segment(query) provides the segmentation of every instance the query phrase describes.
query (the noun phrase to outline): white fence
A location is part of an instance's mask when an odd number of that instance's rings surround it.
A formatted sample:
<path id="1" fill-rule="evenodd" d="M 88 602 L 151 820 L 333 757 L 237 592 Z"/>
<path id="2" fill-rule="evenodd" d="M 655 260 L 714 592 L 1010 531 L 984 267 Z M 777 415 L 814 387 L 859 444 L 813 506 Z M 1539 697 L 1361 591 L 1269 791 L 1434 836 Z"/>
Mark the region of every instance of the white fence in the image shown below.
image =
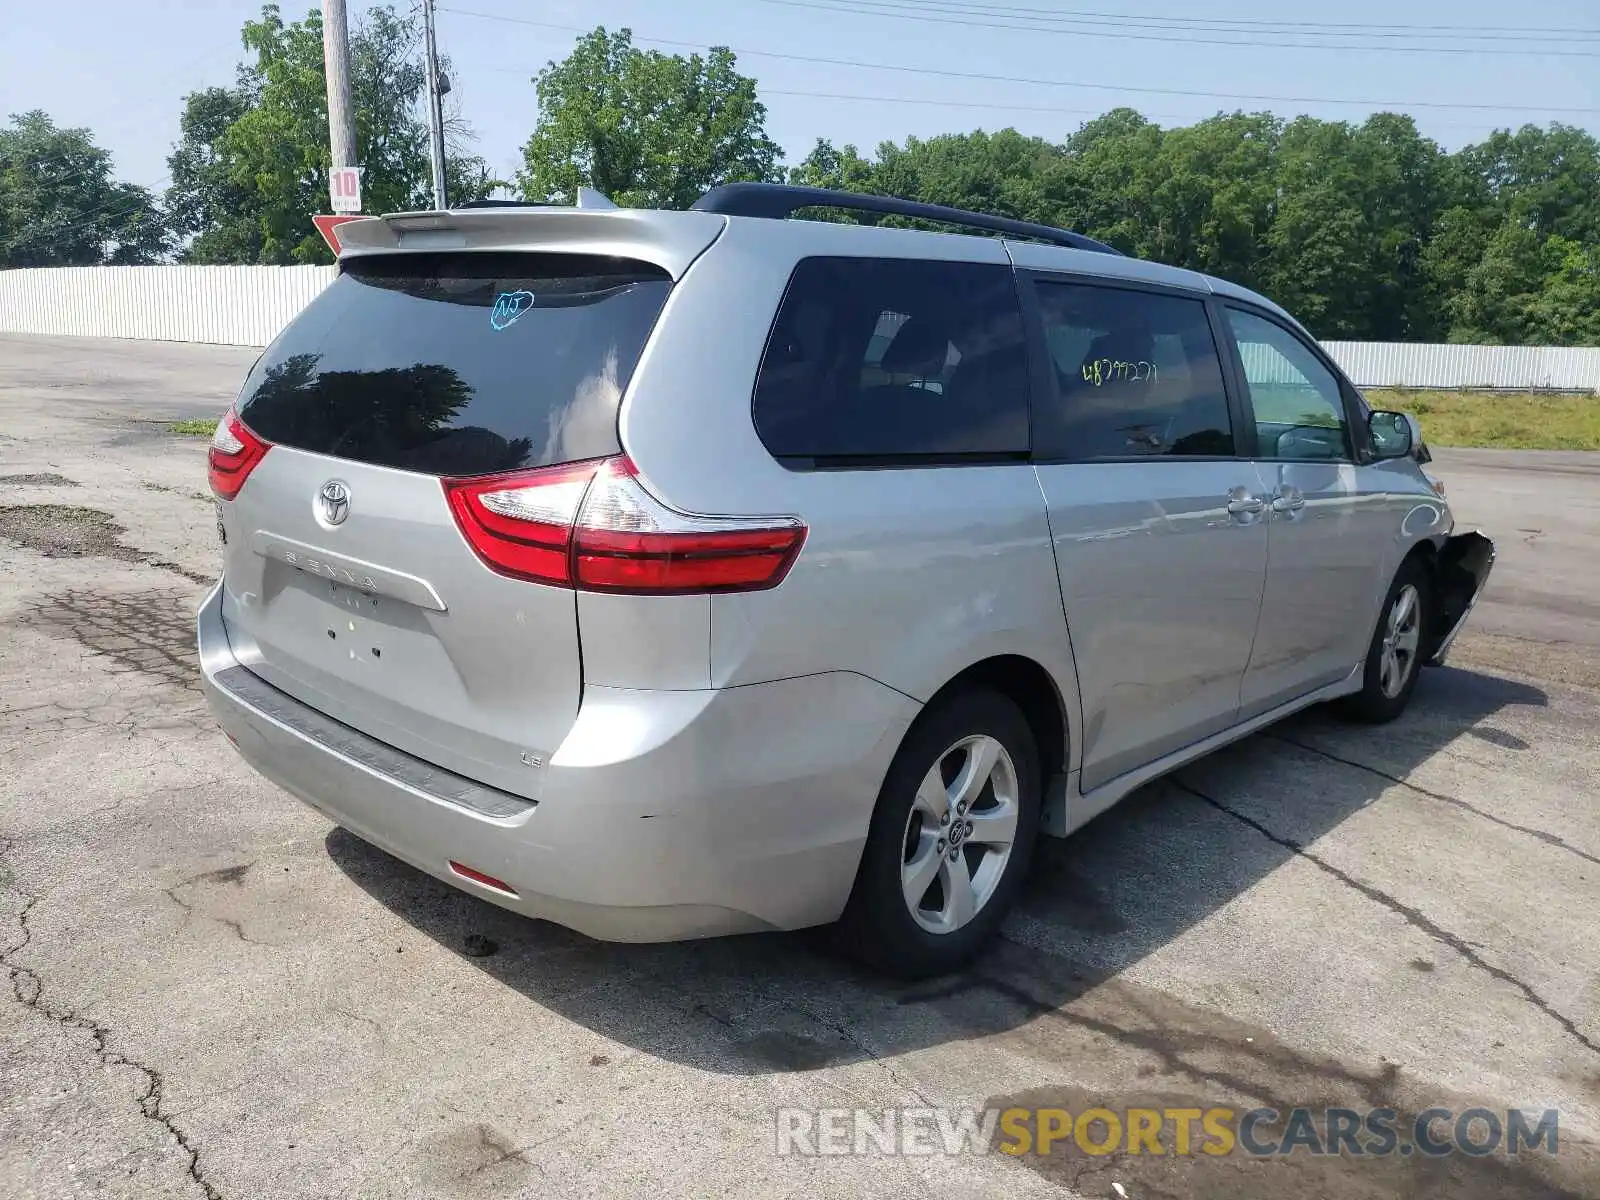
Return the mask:
<path id="1" fill-rule="evenodd" d="M 264 345 L 335 277 L 333 267 L 195 266 L 145 266 L 0 270 L 0 332 L 40 333 L 254 345 Z M 1600 392 L 1600 348 L 1469 346 L 1329 341 L 1324 347 L 1359 387 L 1542 389 Z"/>
<path id="2" fill-rule="evenodd" d="M 1515 390 L 1541 389 L 1600 392 L 1600 347 L 1495 346 L 1328 341 L 1323 346 L 1355 384 L 1363 388 L 1401 386 L 1415 388 Z"/>
<path id="3" fill-rule="evenodd" d="M 334 278 L 334 267 L 210 266 L 168 265 L 139 267 L 34 268 L 0 271 L 0 332 L 58 334 L 264 346 Z"/>

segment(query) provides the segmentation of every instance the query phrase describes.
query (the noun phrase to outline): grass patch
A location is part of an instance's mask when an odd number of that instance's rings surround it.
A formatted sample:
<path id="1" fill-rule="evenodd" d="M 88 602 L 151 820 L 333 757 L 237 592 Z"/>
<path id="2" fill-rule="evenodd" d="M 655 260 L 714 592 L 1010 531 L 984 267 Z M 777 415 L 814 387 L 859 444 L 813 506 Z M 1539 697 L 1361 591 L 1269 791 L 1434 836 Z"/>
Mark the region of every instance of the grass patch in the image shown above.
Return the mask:
<path id="1" fill-rule="evenodd" d="M 182 436 L 211 437 L 215 431 L 217 422 L 213 419 L 191 419 L 170 422 L 167 427 L 169 433 Z"/>
<path id="2" fill-rule="evenodd" d="M 1600 396 L 1586 394 L 1437 391 L 1387 389 L 1364 392 L 1372 407 L 1414 413 L 1420 420 L 1425 441 L 1431 446 L 1556 450 L 1600 450 Z"/>

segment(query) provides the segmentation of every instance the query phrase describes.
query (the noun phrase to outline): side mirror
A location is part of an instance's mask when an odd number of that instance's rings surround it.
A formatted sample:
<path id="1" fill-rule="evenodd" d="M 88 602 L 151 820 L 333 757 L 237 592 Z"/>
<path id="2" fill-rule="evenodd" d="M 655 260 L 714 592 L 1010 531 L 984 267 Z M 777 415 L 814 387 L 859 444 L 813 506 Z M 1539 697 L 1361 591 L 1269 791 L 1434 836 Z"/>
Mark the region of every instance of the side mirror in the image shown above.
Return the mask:
<path id="1" fill-rule="evenodd" d="M 1403 413 L 1379 410 L 1371 413 L 1368 419 L 1368 426 L 1375 457 L 1379 459 L 1393 459 L 1406 457 L 1412 453 L 1417 443 L 1416 432 L 1410 419 Z"/>

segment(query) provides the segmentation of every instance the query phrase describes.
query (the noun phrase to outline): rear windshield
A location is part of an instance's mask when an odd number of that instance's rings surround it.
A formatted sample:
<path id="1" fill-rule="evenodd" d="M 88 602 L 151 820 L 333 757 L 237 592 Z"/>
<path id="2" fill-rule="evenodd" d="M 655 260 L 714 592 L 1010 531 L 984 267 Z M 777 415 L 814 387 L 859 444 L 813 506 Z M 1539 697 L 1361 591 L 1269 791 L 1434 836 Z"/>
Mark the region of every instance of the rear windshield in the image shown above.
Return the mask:
<path id="1" fill-rule="evenodd" d="M 619 402 L 672 285 L 664 270 L 627 259 L 551 254 L 455 253 L 360 258 L 346 263 L 339 276 L 274 342 L 247 378 L 237 410 L 247 425 L 268 441 L 341 458 L 437 475 L 474 475 L 617 454 Z"/>

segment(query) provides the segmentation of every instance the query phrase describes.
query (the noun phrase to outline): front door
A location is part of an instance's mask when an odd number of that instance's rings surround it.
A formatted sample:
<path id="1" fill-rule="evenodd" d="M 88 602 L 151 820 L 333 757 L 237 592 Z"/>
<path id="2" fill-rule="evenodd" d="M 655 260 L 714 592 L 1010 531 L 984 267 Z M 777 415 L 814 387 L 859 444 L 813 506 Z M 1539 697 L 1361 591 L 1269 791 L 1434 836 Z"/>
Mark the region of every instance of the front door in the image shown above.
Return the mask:
<path id="1" fill-rule="evenodd" d="M 1237 718 L 1240 682 L 1250 655 L 1267 563 L 1267 506 L 1255 468 L 1238 450 L 1213 328 L 1204 301 L 1189 294 L 1038 275 L 1031 282 L 1047 368 L 1036 387 L 1035 460 L 1045 498 L 1083 707 L 1080 787 L 1085 791 L 1227 727 Z"/>
<path id="2" fill-rule="evenodd" d="M 1260 620 L 1241 692 L 1241 718 L 1248 718 L 1345 677 L 1365 655 L 1383 553 L 1373 539 L 1382 539 L 1390 528 L 1384 492 L 1363 487 L 1350 418 L 1336 374 L 1302 336 L 1266 313 L 1228 305 L 1224 309 L 1256 438 L 1256 468 L 1268 491 L 1268 566 Z"/>

